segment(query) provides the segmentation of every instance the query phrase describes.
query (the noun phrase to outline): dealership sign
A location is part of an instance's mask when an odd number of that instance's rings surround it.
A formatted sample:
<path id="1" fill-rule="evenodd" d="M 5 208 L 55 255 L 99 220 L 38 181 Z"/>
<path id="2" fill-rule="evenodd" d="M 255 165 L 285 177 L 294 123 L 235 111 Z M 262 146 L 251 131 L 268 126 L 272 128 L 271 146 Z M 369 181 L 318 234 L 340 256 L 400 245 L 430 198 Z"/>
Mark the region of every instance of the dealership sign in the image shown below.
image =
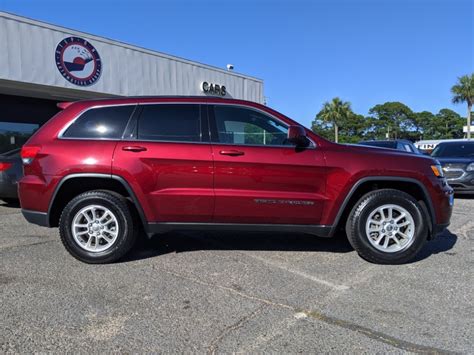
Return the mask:
<path id="1" fill-rule="evenodd" d="M 102 64 L 99 54 L 93 45 L 83 38 L 77 37 L 67 37 L 58 43 L 55 53 L 55 57 L 56 65 L 59 71 L 64 78 L 71 83 L 78 86 L 89 86 L 94 84 L 100 77 L 102 70 Z"/>
<path id="2" fill-rule="evenodd" d="M 201 83 L 201 89 L 204 93 L 222 96 L 225 96 L 227 92 L 226 91 L 226 87 L 222 85 L 211 83 L 205 81 Z"/>

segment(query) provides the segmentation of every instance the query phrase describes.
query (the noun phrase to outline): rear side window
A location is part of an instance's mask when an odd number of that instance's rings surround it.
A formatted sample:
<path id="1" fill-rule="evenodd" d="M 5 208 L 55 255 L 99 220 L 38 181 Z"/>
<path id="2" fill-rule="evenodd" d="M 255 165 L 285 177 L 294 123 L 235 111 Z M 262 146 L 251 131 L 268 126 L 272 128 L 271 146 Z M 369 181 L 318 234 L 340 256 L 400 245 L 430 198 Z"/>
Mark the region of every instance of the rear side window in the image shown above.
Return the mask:
<path id="1" fill-rule="evenodd" d="M 159 104 L 157 105 L 144 105 L 138 121 L 138 139 L 156 141 L 201 142 L 201 136 L 200 106 L 192 104 Z"/>
<path id="2" fill-rule="evenodd" d="M 122 136 L 129 119 L 132 114 L 135 107 L 134 105 L 130 106 L 120 106 L 96 108 L 86 111 L 64 132 L 62 136 L 68 138 L 108 139 L 121 139 Z"/>

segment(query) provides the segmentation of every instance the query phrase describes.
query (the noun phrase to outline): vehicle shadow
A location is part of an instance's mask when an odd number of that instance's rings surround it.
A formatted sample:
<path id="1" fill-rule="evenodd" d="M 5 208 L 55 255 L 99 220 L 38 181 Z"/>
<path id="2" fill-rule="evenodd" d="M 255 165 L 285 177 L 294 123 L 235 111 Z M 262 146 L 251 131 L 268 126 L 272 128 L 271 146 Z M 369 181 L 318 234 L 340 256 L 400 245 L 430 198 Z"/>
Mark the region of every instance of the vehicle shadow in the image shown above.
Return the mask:
<path id="1" fill-rule="evenodd" d="M 474 198 L 474 194 L 455 194 L 455 199 L 468 200 L 473 200 Z"/>
<path id="2" fill-rule="evenodd" d="M 205 232 L 199 231 L 193 232 L 187 231 L 185 232 L 173 232 L 157 235 L 150 239 L 142 234 L 133 249 L 121 262 L 126 262 L 149 258 L 172 253 L 179 253 L 203 250 L 230 250 L 253 251 L 302 251 L 344 253 L 353 251 L 353 249 L 345 237 L 345 235 L 338 234 L 333 238 L 320 238 L 306 234 L 292 233 L 248 232 Z"/>
<path id="3" fill-rule="evenodd" d="M 315 252 L 346 253 L 354 251 L 344 233 L 338 233 L 332 238 L 320 238 L 305 234 L 299 234 L 259 232 L 205 232 L 199 231 L 193 232 L 187 231 L 182 233 L 178 231 L 157 235 L 149 239 L 142 233 L 132 251 L 119 262 L 128 262 L 151 258 L 172 253 L 181 253 L 206 250 L 265 251 Z M 432 255 L 447 252 L 453 248 L 457 241 L 457 236 L 447 230 L 434 240 L 427 242 L 416 258 L 408 263 L 413 263 L 426 259 Z"/>
<path id="4" fill-rule="evenodd" d="M 1 207 L 12 208 L 20 208 L 20 204 L 18 200 L 10 200 L 6 201 L 0 200 L 0 205 Z"/>
<path id="5" fill-rule="evenodd" d="M 433 240 L 426 243 L 424 247 L 418 254 L 411 262 L 412 263 L 420 261 L 429 257 L 434 254 L 444 253 L 447 252 L 453 248 L 457 241 L 458 237 L 450 231 L 447 228 L 443 233 L 439 235 Z M 454 255 L 456 254 L 451 254 L 447 253 L 450 255 Z"/>

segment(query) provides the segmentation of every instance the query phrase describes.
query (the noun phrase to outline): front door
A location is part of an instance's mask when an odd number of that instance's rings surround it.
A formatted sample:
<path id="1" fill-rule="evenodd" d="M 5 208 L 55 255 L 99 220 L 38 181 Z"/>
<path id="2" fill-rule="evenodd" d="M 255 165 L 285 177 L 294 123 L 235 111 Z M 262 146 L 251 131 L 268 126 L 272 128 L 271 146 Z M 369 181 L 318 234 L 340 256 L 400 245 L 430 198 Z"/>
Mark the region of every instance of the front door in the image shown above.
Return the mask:
<path id="1" fill-rule="evenodd" d="M 239 106 L 223 105 L 214 105 L 209 108 L 215 172 L 214 184 L 215 198 L 214 222 L 219 223 L 294 224 L 318 224 L 323 210 L 325 183 L 325 166 L 322 154 L 314 144 L 306 149 L 298 149 L 287 142 L 288 125 L 275 117 L 259 110 Z"/>

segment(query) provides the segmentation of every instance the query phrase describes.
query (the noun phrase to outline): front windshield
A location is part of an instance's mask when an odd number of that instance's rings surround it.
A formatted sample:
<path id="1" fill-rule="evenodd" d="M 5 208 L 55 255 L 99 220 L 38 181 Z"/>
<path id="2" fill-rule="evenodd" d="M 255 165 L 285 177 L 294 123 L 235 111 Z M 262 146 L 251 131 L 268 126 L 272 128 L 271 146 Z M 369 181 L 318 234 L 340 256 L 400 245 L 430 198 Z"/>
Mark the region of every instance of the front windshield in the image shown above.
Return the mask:
<path id="1" fill-rule="evenodd" d="M 457 143 L 455 144 L 440 144 L 433 150 L 432 155 L 434 157 L 474 157 L 474 143 Z"/>

